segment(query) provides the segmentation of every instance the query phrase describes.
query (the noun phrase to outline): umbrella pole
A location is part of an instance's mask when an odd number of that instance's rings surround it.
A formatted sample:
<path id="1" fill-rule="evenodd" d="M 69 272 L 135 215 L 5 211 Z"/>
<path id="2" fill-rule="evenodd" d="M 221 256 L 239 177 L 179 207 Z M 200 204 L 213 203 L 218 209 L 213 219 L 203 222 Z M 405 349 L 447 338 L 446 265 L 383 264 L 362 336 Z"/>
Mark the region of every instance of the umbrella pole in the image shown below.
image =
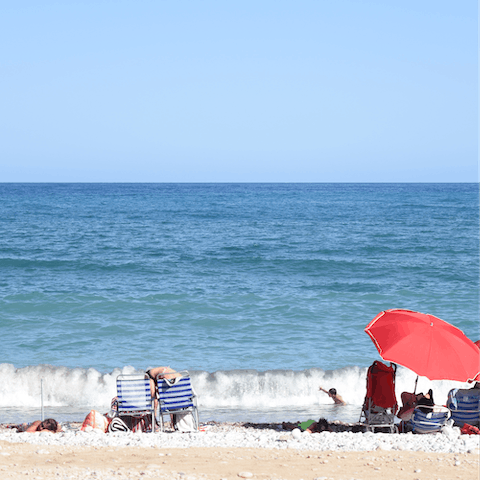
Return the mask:
<path id="1" fill-rule="evenodd" d="M 412 393 L 416 394 L 416 390 L 418 381 L 418 377 L 419 379 L 418 375 L 417 375 L 415 383 L 414 392 Z"/>

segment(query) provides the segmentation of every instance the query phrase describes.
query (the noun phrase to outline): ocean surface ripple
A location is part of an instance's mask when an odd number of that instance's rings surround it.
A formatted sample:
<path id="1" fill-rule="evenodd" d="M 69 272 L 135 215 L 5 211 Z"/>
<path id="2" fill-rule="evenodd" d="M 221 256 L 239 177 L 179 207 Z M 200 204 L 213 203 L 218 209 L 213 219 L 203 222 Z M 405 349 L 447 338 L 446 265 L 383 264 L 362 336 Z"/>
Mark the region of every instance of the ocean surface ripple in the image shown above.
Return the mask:
<path id="1" fill-rule="evenodd" d="M 212 375 L 219 371 L 234 379 L 233 371 L 252 370 L 259 373 L 281 370 L 288 372 L 363 370 L 380 356 L 363 329 L 378 312 L 391 308 L 406 308 L 436 315 L 462 329 L 473 341 L 479 339 L 479 197 L 478 184 L 0 184 L 0 327 L 4 339 L 0 362 L 17 372 L 27 368 L 63 367 L 69 376 L 76 369 L 106 375 L 123 368 L 143 369 L 162 364 Z M 8 404 L 5 393 L 0 393 L 0 406 Z M 272 406 L 283 393 L 275 392 Z M 336 376 L 344 390 L 350 387 Z"/>

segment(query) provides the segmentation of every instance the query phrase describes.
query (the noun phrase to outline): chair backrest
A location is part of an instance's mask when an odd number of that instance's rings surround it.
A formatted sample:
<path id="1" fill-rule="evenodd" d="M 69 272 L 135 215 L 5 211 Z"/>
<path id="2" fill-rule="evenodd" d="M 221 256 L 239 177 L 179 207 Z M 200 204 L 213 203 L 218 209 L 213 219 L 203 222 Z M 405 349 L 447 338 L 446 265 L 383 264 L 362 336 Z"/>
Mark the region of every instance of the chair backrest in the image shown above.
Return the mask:
<path id="1" fill-rule="evenodd" d="M 411 424 L 415 433 L 433 433 L 439 431 L 445 424 L 450 414 L 448 408 L 441 406 L 437 406 L 431 407 L 423 406 L 421 407 L 416 407 L 411 418 Z M 421 408 L 428 411 L 422 411 Z"/>
<path id="2" fill-rule="evenodd" d="M 452 411 L 452 418 L 456 424 L 462 425 L 466 423 L 474 425 L 478 425 L 480 421 L 480 389 L 474 389 L 453 389 L 448 393 L 447 407 Z"/>
<path id="3" fill-rule="evenodd" d="M 162 376 L 157 377 L 157 384 L 160 410 L 163 412 L 170 412 L 186 410 L 190 409 L 194 407 L 194 403 L 193 399 L 194 395 L 192 388 L 190 377 L 187 372 L 182 372 L 182 376 L 172 379 L 173 383 L 161 377 Z"/>
<path id="4" fill-rule="evenodd" d="M 396 412 L 398 407 L 395 392 L 395 377 L 396 371 L 394 366 L 388 366 L 376 360 L 369 368 L 367 374 L 367 390 L 365 404 L 369 404 L 383 408 L 391 408 L 394 414 Z"/>
<path id="5" fill-rule="evenodd" d="M 148 376 L 144 374 L 135 374 L 131 375 L 122 374 L 117 377 L 118 413 L 127 412 L 152 411 L 152 401 L 150 387 L 150 381 Z"/>

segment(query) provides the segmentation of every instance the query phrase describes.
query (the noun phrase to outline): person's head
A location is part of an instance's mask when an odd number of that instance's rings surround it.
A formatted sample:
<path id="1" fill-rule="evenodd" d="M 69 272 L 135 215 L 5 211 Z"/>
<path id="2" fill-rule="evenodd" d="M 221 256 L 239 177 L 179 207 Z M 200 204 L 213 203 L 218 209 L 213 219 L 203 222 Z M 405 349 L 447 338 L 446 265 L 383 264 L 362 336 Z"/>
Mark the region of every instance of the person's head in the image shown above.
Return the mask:
<path id="1" fill-rule="evenodd" d="M 315 426 L 313 430 L 314 432 L 319 433 L 325 431 L 331 431 L 328 421 L 324 418 L 320 418 L 315 424 Z"/>
<path id="2" fill-rule="evenodd" d="M 329 388 L 329 393 L 332 395 L 337 395 L 337 392 L 335 388 L 331 388 L 330 390 Z"/>
<path id="3" fill-rule="evenodd" d="M 50 418 L 45 420 L 41 422 L 37 429 L 39 431 L 44 430 L 48 430 L 54 432 L 56 432 L 58 428 L 58 424 L 55 420 Z"/>

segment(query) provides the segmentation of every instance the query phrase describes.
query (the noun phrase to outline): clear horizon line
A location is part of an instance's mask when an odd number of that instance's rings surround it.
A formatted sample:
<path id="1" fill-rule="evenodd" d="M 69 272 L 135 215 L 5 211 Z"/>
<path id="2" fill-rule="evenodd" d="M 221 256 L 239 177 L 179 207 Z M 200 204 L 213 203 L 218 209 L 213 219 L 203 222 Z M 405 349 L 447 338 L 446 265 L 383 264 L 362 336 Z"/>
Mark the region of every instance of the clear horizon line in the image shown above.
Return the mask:
<path id="1" fill-rule="evenodd" d="M 365 181 L 361 182 L 341 181 L 309 182 L 295 181 L 291 182 L 287 181 L 244 181 L 240 182 L 230 181 L 163 181 L 138 181 L 134 182 L 130 181 L 2 181 L 0 185 L 7 184 L 128 184 L 132 185 L 137 184 L 219 184 L 236 184 L 240 185 L 253 184 L 353 184 L 363 185 L 370 184 L 480 184 L 480 181 L 425 181 L 421 182 L 417 181 L 401 181 L 397 182 L 393 181 Z"/>

